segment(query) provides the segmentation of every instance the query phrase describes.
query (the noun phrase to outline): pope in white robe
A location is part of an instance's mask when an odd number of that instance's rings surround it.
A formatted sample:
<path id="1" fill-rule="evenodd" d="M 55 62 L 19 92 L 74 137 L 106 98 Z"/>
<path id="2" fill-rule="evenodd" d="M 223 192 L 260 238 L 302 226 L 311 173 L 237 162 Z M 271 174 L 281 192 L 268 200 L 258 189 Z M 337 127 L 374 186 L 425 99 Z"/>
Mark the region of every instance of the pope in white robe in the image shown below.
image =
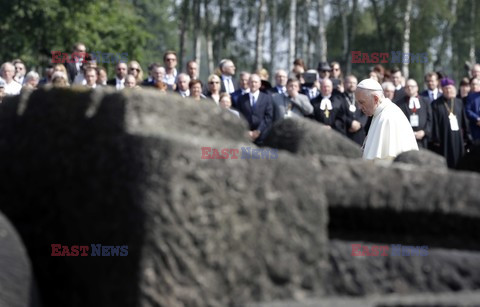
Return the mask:
<path id="1" fill-rule="evenodd" d="M 363 148 L 363 158 L 367 160 L 392 160 L 401 153 L 412 150 L 419 150 L 414 133 L 408 120 L 400 108 L 389 99 L 384 97 L 382 88 L 378 82 L 372 79 L 366 79 L 358 84 L 355 96 L 363 112 L 368 116 L 373 116 L 372 120 Z"/>

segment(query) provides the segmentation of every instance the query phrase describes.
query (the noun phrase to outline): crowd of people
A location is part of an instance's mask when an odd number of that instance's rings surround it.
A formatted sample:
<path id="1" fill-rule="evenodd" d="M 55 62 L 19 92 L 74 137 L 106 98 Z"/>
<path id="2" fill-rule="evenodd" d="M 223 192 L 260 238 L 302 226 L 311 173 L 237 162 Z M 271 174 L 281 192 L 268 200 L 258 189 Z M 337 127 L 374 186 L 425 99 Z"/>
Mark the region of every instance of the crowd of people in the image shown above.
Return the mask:
<path id="1" fill-rule="evenodd" d="M 173 51 L 164 52 L 163 63 L 153 63 L 148 66 L 148 74 L 144 74 L 142 67 L 137 61 L 120 62 L 115 65 L 115 76 L 109 80 L 105 68 L 99 67 L 96 62 L 87 52 L 85 44 L 76 43 L 71 51 L 79 57 L 65 64 L 57 63 L 48 67 L 42 79 L 34 70 L 27 73 L 25 64 L 19 59 L 3 63 L 0 69 L 0 101 L 6 95 L 18 95 L 23 89 L 32 90 L 42 86 L 63 87 L 78 85 L 93 88 L 104 86 L 114 86 L 117 90 L 130 89 L 153 88 L 163 92 L 172 91 L 183 97 L 215 104 L 246 120 L 249 126 L 249 134 L 252 141 L 261 146 L 274 122 L 290 117 L 304 117 L 318 122 L 325 128 L 334 130 L 355 142 L 360 146 L 364 143 L 371 119 L 359 104 L 355 95 L 358 79 L 353 75 L 343 76 L 340 64 L 321 62 L 316 69 L 308 69 L 302 59 L 295 59 L 291 70 L 278 69 L 275 73 L 273 86 L 269 81 L 268 71 L 264 69 L 253 72 L 241 72 L 236 79 L 236 69 L 232 60 L 225 59 L 220 62 L 216 71 L 208 76 L 205 85 L 199 78 L 198 63 L 189 60 L 183 73 L 177 70 L 177 54 Z M 382 65 L 375 65 L 367 77 L 381 84 L 384 96 L 392 101 L 403 111 L 409 122 L 419 147 L 429 149 L 445 156 L 448 166 L 454 168 L 471 144 L 480 140 L 480 64 L 474 64 L 468 76 L 462 79 L 457 87 L 454 81 L 438 72 L 428 72 L 423 79 L 425 88 L 422 92 L 415 79 L 406 80 L 399 69 L 386 70 Z"/>

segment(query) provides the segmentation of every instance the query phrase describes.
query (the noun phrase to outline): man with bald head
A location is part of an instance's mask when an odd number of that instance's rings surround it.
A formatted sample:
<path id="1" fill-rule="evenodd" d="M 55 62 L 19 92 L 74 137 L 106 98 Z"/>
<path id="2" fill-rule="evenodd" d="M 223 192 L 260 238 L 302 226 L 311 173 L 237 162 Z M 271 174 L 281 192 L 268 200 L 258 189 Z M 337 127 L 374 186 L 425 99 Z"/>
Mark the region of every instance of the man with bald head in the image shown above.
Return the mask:
<path id="1" fill-rule="evenodd" d="M 413 131 L 409 122 L 399 107 L 393 103 L 390 99 L 384 97 L 383 90 L 379 83 L 372 79 L 365 79 L 359 83 L 355 92 L 356 99 L 363 113 L 368 116 L 372 116 L 372 121 L 363 146 L 363 158 L 367 160 L 384 160 L 391 161 L 400 153 L 412 150 L 418 150 L 418 146 Z"/>
<path id="2" fill-rule="evenodd" d="M 329 77 L 321 80 L 320 87 L 320 95 L 313 99 L 312 103 L 314 107 L 314 116 L 317 121 L 327 126 L 328 127 L 333 128 L 339 132 L 345 135 L 345 128 L 343 122 L 339 119 L 340 114 L 339 113 L 342 103 L 342 99 L 337 95 L 333 95 L 333 84 Z"/>
<path id="3" fill-rule="evenodd" d="M 248 122 L 249 126 L 249 135 L 252 141 L 259 145 L 263 144 L 263 142 L 272 124 L 273 116 L 273 109 L 271 97 L 270 95 L 260 91 L 261 83 L 260 77 L 256 74 L 251 74 L 249 81 L 250 92 L 240 97 L 238 103 L 238 110 Z"/>
<path id="4" fill-rule="evenodd" d="M 471 78 L 479 78 L 480 80 L 480 64 L 474 64 L 471 70 Z"/>
<path id="5" fill-rule="evenodd" d="M 428 148 L 428 142 L 431 136 L 432 124 L 432 113 L 430 103 L 428 97 L 420 96 L 418 93 L 418 85 L 416 81 L 412 79 L 406 81 L 405 92 L 406 96 L 400 100 L 399 100 L 397 104 L 408 119 L 413 130 L 419 147 Z"/>

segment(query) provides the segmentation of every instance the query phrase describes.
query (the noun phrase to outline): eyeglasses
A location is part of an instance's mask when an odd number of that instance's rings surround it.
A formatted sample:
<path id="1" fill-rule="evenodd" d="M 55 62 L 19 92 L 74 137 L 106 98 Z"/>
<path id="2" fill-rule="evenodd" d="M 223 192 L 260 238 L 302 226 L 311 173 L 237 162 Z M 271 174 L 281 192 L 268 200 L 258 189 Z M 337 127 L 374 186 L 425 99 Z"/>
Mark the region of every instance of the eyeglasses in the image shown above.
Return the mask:
<path id="1" fill-rule="evenodd" d="M 213 82 L 209 82 L 209 84 L 218 84 L 221 82 L 215 81 L 211 81 Z"/>
<path id="2" fill-rule="evenodd" d="M 138 68 L 132 68 L 134 67 L 130 68 L 130 70 L 134 70 L 139 72 L 141 70 Z"/>
<path id="3" fill-rule="evenodd" d="M 176 61 L 176 59 L 174 58 L 167 58 L 166 61 Z"/>

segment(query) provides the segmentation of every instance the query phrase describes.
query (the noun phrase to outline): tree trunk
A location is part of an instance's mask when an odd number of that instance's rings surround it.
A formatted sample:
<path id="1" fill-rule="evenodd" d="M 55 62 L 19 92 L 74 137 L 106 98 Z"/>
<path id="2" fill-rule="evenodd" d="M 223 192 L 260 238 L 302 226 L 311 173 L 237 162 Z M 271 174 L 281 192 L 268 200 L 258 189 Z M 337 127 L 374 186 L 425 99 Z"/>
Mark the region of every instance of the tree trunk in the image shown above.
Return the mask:
<path id="1" fill-rule="evenodd" d="M 347 63 L 348 57 L 347 59 L 346 54 L 348 54 L 349 50 L 348 40 L 349 34 L 349 30 L 347 16 L 348 12 L 347 8 L 349 7 L 349 0 L 343 1 L 345 0 L 336 0 L 336 5 L 338 9 L 340 15 L 342 26 L 342 42 L 343 48 L 342 52 L 343 56 L 342 66 L 345 67 Z"/>
<path id="2" fill-rule="evenodd" d="M 383 32 L 383 28 L 381 22 L 378 10 L 377 0 L 371 0 L 372 5 L 375 18 L 376 22 L 377 31 L 379 39 L 379 40 L 383 45 L 385 42 Z"/>
<path id="3" fill-rule="evenodd" d="M 470 36 L 469 41 L 470 45 L 469 52 L 469 59 L 471 64 L 473 65 L 476 63 L 475 50 L 475 28 L 476 30 L 475 15 L 476 8 L 475 5 L 476 1 L 471 1 L 471 8 L 470 15 L 471 13 L 470 28 Z"/>
<path id="4" fill-rule="evenodd" d="M 179 44 L 180 44 L 179 48 L 178 65 L 179 67 L 183 67 L 183 60 L 185 56 L 185 42 L 186 38 L 187 26 L 190 24 L 189 19 L 190 1 L 188 0 L 183 0 L 183 2 L 181 8 L 181 13 L 182 19 L 180 31 L 180 40 Z"/>
<path id="5" fill-rule="evenodd" d="M 194 11 L 194 20 L 193 39 L 194 37 L 193 44 L 193 48 L 194 54 L 193 59 L 197 62 L 198 66 L 198 76 L 200 76 L 202 48 L 201 50 L 201 36 L 199 33 L 199 31 L 201 27 L 201 0 L 194 0 L 194 5 L 193 3 Z"/>
<path id="6" fill-rule="evenodd" d="M 295 61 L 296 39 L 296 14 L 297 2 L 296 0 L 292 0 L 290 3 L 289 34 L 289 42 L 288 61 L 288 65 L 293 65 L 294 59 Z"/>
<path id="7" fill-rule="evenodd" d="M 350 52 L 349 52 L 352 47 L 352 41 L 353 43 L 356 21 L 355 17 L 357 9 L 358 0 L 353 0 L 352 7 L 349 18 L 348 25 L 348 34 L 347 43 L 348 47 L 344 56 L 346 64 L 345 70 L 346 76 L 350 74 L 351 74 L 351 65 L 352 67 Z"/>
<path id="8" fill-rule="evenodd" d="M 303 46 L 302 47 L 302 57 L 304 61 L 308 61 L 309 53 L 309 40 L 308 36 L 309 28 L 309 15 L 311 4 L 311 0 L 305 0 L 305 7 L 303 11 L 303 16 L 302 21 L 303 25 L 302 42 Z"/>
<path id="9" fill-rule="evenodd" d="M 407 0 L 406 11 L 405 9 L 404 20 L 404 28 L 403 47 L 402 49 L 404 54 L 406 54 L 410 53 L 410 38 L 411 18 L 412 4 L 412 0 Z M 405 79 L 408 79 L 409 73 L 409 63 L 404 62 L 402 66 L 402 72 Z"/>
<path id="10" fill-rule="evenodd" d="M 205 18 L 205 32 L 206 34 L 207 52 L 208 74 L 210 74 L 214 73 L 214 69 L 213 50 L 213 44 L 211 30 L 210 24 L 211 20 L 210 19 L 209 8 L 208 6 L 209 0 L 205 0 L 204 2 Z"/>
<path id="11" fill-rule="evenodd" d="M 256 39 L 256 50 L 255 65 L 256 69 L 258 69 L 262 68 L 263 60 L 263 46 L 264 32 L 265 26 L 266 4 L 266 0 L 261 0 L 260 2 L 259 15 L 257 28 Z"/>
<path id="12" fill-rule="evenodd" d="M 276 53 L 277 37 L 276 33 L 277 19 L 277 0 L 271 0 L 270 6 L 271 10 L 270 15 L 270 64 L 269 69 L 271 73 L 272 74 L 276 68 L 275 66 L 276 64 Z"/>
<path id="13" fill-rule="evenodd" d="M 318 44 L 317 49 L 319 53 L 318 57 L 322 63 L 327 61 L 327 47 L 326 30 L 325 26 L 326 24 L 325 20 L 324 7 L 324 0 L 317 0 L 318 8 Z"/>

